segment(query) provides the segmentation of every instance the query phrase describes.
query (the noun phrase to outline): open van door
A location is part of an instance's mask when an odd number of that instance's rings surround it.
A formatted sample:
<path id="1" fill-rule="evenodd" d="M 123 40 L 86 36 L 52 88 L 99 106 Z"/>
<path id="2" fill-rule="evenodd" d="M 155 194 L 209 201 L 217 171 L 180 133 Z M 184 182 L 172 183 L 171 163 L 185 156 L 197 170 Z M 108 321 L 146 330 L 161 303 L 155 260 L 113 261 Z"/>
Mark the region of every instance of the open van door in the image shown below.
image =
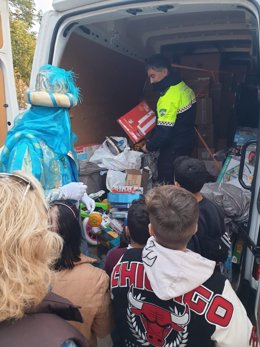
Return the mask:
<path id="1" fill-rule="evenodd" d="M 12 126 L 14 117 L 18 112 L 18 106 L 16 94 L 14 75 L 13 66 L 11 44 L 9 19 L 8 4 L 8 0 L 1 0 L 0 3 L 0 148 L 4 143 L 5 139 L 8 128 Z"/>
<path id="2" fill-rule="evenodd" d="M 258 338 L 260 335 L 260 323 L 259 319 L 260 315 L 260 304 L 259 300 L 260 296 L 260 237 L 259 233 L 260 229 L 260 165 L 259 157 L 260 157 L 259 149 L 259 133 L 258 135 L 258 139 L 249 141 L 243 145 L 241 152 L 241 158 L 239 174 L 239 182 L 244 189 L 251 191 L 252 195 L 250 213 L 248 222 L 248 226 L 243 232 L 244 243 L 246 247 L 245 251 L 244 274 L 244 279 L 248 282 L 250 286 L 242 286 L 244 296 L 250 297 L 251 290 L 256 290 L 256 298 L 254 308 L 254 312 L 252 312 L 253 318 L 257 326 Z M 243 178 L 244 170 L 246 170 L 247 165 L 250 158 L 253 159 L 254 164 L 254 168 L 252 173 L 253 179 L 251 184 L 246 183 Z M 252 298 L 254 295 L 252 291 Z"/>

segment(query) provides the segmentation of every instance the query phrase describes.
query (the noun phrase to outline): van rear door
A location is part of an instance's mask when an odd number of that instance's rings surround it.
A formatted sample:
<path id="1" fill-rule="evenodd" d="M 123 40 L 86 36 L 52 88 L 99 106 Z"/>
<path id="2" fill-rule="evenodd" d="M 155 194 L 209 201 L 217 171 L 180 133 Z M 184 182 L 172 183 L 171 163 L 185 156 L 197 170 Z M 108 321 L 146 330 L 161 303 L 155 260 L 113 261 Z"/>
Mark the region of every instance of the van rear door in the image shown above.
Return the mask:
<path id="1" fill-rule="evenodd" d="M 0 147 L 4 144 L 5 138 L 9 127 L 12 126 L 14 117 L 18 112 L 18 106 L 16 94 L 14 75 L 13 66 L 11 45 L 9 21 L 8 4 L 8 0 L 1 0 L 0 3 Z"/>

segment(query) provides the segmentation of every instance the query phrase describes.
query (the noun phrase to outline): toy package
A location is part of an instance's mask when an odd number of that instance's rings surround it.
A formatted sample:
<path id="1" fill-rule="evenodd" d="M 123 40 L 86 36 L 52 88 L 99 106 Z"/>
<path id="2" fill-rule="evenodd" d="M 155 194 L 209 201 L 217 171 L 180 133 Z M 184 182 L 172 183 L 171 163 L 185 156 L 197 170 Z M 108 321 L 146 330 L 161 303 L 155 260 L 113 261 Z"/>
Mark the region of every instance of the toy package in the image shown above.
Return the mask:
<path id="1" fill-rule="evenodd" d="M 154 111 L 150 109 L 146 102 L 143 101 L 135 107 L 117 120 L 120 125 L 127 134 L 133 143 L 137 143 L 155 127 L 156 123 L 156 117 Z"/>

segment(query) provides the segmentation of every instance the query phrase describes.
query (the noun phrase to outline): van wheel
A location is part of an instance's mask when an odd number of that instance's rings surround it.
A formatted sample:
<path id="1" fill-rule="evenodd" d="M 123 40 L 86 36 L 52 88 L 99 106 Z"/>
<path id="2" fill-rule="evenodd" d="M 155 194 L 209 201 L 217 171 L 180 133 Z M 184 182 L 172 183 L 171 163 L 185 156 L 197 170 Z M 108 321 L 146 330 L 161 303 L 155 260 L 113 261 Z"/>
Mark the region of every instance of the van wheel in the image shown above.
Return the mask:
<path id="1" fill-rule="evenodd" d="M 85 218 L 83 221 L 83 227 L 85 235 L 86 240 L 89 245 L 97 246 L 99 243 L 99 242 L 95 233 L 92 232 L 92 228 L 89 226 L 88 222 L 88 218 Z"/>

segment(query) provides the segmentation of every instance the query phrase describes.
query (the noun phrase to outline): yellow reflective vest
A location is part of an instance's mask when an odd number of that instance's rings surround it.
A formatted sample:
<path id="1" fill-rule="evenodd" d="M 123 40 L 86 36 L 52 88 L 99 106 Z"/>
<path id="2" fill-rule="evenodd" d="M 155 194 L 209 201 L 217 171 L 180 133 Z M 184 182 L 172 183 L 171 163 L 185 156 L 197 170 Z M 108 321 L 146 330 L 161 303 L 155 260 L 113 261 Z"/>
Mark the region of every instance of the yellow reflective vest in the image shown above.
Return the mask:
<path id="1" fill-rule="evenodd" d="M 196 98 L 194 93 L 191 88 L 189 88 L 183 81 L 175 85 L 169 87 L 165 94 L 160 97 L 157 103 L 157 125 L 170 126 L 174 126 L 179 114 L 180 114 L 188 110 L 196 102 Z"/>

